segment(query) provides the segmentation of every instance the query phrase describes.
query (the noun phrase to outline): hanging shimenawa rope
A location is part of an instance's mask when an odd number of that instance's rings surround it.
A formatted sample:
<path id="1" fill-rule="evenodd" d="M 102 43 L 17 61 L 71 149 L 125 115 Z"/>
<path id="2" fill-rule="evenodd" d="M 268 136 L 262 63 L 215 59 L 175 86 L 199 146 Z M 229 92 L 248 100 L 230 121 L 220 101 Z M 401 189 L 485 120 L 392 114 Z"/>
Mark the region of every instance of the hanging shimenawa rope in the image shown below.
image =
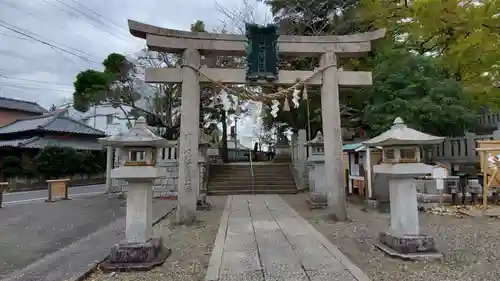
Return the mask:
<path id="1" fill-rule="evenodd" d="M 201 69 L 201 65 L 196 67 L 192 65 L 186 64 L 182 64 L 181 67 L 188 67 L 196 71 L 212 83 L 221 88 L 240 97 L 251 100 L 256 101 L 263 101 L 266 99 L 276 99 L 284 96 L 298 87 L 304 85 L 304 99 L 307 99 L 307 93 L 306 86 L 307 82 L 313 78 L 318 74 L 321 73 L 327 69 L 336 66 L 336 64 L 332 64 L 319 68 L 315 69 L 313 73 L 305 78 L 299 80 L 291 86 L 287 88 L 276 91 L 278 92 L 267 94 L 261 94 L 261 97 L 257 96 L 252 92 L 244 88 L 239 88 L 244 93 L 239 93 L 234 89 L 229 88 L 219 81 L 215 80 L 203 73 Z M 285 102 L 288 102 L 287 97 Z"/>

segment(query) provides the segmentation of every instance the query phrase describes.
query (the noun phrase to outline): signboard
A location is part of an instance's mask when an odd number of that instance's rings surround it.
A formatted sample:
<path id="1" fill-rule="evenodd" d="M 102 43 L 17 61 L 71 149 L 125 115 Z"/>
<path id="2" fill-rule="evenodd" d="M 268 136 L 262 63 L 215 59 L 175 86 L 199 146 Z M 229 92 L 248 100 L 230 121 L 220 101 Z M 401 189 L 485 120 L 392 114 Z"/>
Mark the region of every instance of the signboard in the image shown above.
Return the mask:
<path id="1" fill-rule="evenodd" d="M 208 148 L 207 153 L 208 156 L 218 156 L 219 154 L 219 149 L 215 148 Z"/>
<path id="2" fill-rule="evenodd" d="M 432 176 L 435 180 L 436 178 L 436 189 L 441 190 L 445 189 L 444 188 L 444 182 L 443 180 L 448 177 L 449 171 L 447 167 L 440 165 L 436 165 L 438 166 L 434 166 L 432 170 Z"/>
<path id="3" fill-rule="evenodd" d="M 255 24 L 247 24 L 246 27 L 247 47 L 246 51 L 247 67 L 246 76 L 247 80 L 266 80 L 271 81 L 277 79 L 278 75 L 277 60 L 278 60 L 277 49 L 277 41 L 278 37 L 277 32 L 277 26 L 272 24 L 266 26 L 262 26 Z"/>
<path id="4" fill-rule="evenodd" d="M 65 197 L 65 193 L 66 183 L 65 181 L 63 182 L 52 182 L 51 184 L 52 192 L 52 196 L 55 197 Z"/>

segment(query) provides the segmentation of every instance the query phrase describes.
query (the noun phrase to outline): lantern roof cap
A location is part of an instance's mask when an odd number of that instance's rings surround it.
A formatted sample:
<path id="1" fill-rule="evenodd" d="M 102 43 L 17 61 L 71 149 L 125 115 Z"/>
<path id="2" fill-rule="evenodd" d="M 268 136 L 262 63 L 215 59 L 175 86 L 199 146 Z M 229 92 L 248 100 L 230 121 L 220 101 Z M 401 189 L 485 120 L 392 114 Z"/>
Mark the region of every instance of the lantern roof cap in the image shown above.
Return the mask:
<path id="1" fill-rule="evenodd" d="M 141 116 L 135 122 L 134 126 L 128 131 L 119 133 L 119 134 L 98 139 L 99 142 L 104 145 L 114 147 L 166 147 L 170 146 L 169 141 L 157 135 L 148 128 L 147 123 L 145 118 Z"/>
<path id="2" fill-rule="evenodd" d="M 320 146 L 324 145 L 324 139 L 323 135 L 321 131 L 318 131 L 314 139 L 311 140 L 305 143 L 306 146 Z"/>
<path id="3" fill-rule="evenodd" d="M 402 118 L 398 117 L 394 120 L 392 127 L 385 132 L 369 140 L 363 142 L 363 144 L 371 146 L 386 146 L 409 145 L 429 145 L 442 143 L 444 141 L 444 137 L 439 137 L 424 133 L 408 127 L 404 122 Z"/>

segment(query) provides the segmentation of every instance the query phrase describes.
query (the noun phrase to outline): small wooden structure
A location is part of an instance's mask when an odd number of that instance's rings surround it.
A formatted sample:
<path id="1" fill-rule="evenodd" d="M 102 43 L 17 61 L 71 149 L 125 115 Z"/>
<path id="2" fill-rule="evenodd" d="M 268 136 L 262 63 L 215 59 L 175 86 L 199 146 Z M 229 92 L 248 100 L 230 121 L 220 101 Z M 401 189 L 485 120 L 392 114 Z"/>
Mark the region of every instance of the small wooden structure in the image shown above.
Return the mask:
<path id="1" fill-rule="evenodd" d="M 377 164 L 381 160 L 382 156 L 379 148 L 371 149 L 361 143 L 353 143 L 343 145 L 344 157 L 344 167 L 346 170 L 345 181 L 349 194 L 355 193 L 355 189 L 358 195 L 371 197 L 371 193 L 373 178 L 373 166 Z"/>
<path id="2" fill-rule="evenodd" d="M 477 142 L 477 146 L 476 150 L 479 154 L 480 158 L 480 164 L 481 172 L 483 175 L 482 191 L 483 201 L 483 209 L 487 209 L 488 190 L 492 187 L 500 187 L 500 176 L 499 167 L 489 161 L 488 157 L 496 157 L 496 155 L 500 154 L 500 140 L 481 140 Z"/>
<path id="3" fill-rule="evenodd" d="M 71 180 L 67 178 L 68 179 L 61 179 L 47 180 L 48 186 L 48 197 L 46 201 L 47 202 L 55 202 L 59 199 L 60 200 L 70 200 L 68 192 L 68 182 Z"/>

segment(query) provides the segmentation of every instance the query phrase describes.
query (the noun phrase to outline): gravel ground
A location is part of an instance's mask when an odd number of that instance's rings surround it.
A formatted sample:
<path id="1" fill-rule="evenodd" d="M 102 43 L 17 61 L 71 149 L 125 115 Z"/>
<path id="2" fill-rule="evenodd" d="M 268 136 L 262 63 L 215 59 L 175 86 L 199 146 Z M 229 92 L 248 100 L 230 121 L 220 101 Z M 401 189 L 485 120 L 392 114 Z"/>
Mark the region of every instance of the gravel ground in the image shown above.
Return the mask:
<path id="1" fill-rule="evenodd" d="M 193 226 L 177 226 L 172 223 L 173 216 L 156 225 L 154 229 L 155 235 L 162 235 L 166 245 L 173 252 L 163 265 L 146 272 L 120 273 L 105 273 L 98 271 L 90 276 L 86 281 L 134 281 L 138 280 L 143 281 L 192 281 L 203 280 L 205 276 L 205 272 L 208 265 L 212 250 L 220 219 L 225 206 L 226 196 L 220 196 L 216 197 L 209 197 L 209 201 L 212 203 L 212 210 L 198 213 L 198 220 Z"/>
<path id="2" fill-rule="evenodd" d="M 307 193 L 294 195 L 286 195 L 282 196 L 290 205 L 314 226 L 367 274 L 372 280 L 437 281 L 500 280 L 500 220 L 484 218 L 457 218 L 420 213 L 420 223 L 422 231 L 434 236 L 439 250 L 443 252 L 445 258 L 443 262 L 409 262 L 391 258 L 385 255 L 373 246 L 379 232 L 386 230 L 389 225 L 389 214 L 384 214 L 372 211 L 365 213 L 360 205 L 349 204 L 348 211 L 350 222 L 335 222 L 326 219 L 326 212 L 322 210 L 310 211 L 306 204 Z"/>

